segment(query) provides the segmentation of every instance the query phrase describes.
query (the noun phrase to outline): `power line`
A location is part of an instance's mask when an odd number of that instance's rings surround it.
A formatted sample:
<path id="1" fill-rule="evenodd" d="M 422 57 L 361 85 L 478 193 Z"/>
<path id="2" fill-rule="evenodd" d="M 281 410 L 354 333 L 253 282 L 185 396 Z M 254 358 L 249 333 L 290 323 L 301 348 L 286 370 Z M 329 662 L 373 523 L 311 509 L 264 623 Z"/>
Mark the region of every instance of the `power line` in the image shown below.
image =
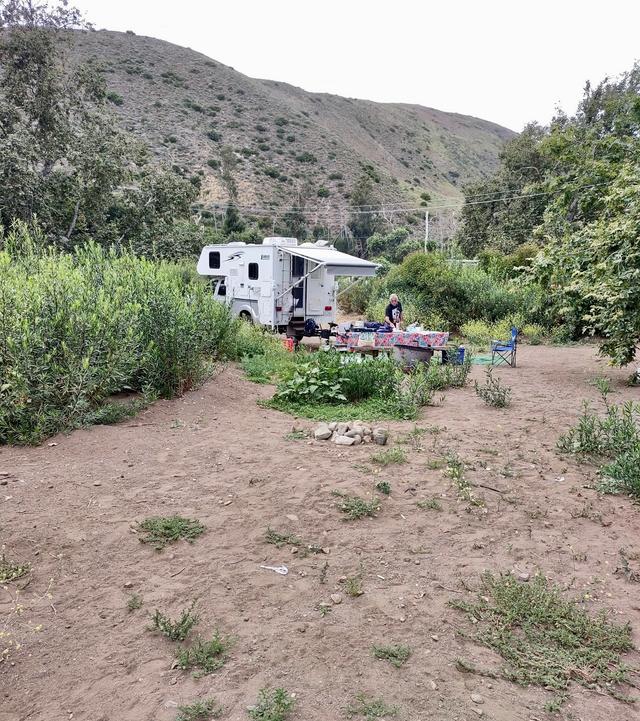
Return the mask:
<path id="1" fill-rule="evenodd" d="M 350 206 L 348 210 L 350 215 L 368 215 L 380 213 L 393 215 L 397 214 L 418 212 L 422 213 L 446 209 L 460 209 L 466 205 L 485 205 L 557 194 L 565 192 L 566 188 L 525 194 L 503 195 L 481 200 L 473 200 L 474 197 L 482 198 L 484 196 L 471 196 L 467 199 L 441 205 L 433 204 L 409 207 L 399 204 L 383 204 L 364 206 Z M 316 206 L 312 208 L 291 208 L 286 210 L 256 206 L 242 206 L 233 204 L 240 211 L 248 214 L 261 215 L 267 215 L 271 217 L 282 217 L 286 215 L 295 214 L 306 216 L 319 216 L 325 219 L 340 219 L 344 217 L 345 210 L 337 206 Z M 599 183 L 589 184 L 570 189 L 574 192 L 591 188 L 609 185 L 615 181 L 610 180 Z M 230 203 L 223 203 L 207 205 L 203 210 L 215 209 L 224 212 Z"/>

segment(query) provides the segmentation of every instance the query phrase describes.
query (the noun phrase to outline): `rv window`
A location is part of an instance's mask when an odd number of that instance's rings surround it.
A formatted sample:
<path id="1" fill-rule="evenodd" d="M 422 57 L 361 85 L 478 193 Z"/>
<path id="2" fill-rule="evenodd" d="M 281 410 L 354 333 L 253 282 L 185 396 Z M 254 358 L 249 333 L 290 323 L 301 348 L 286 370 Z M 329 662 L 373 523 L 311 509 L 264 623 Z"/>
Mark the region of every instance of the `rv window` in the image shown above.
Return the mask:
<path id="1" fill-rule="evenodd" d="M 217 295 L 220 296 L 226 296 L 226 287 L 224 284 L 220 284 L 218 287 L 217 291 Z"/>
<path id="2" fill-rule="evenodd" d="M 301 257 L 297 256 L 292 256 L 291 261 L 291 273 L 293 277 L 299 277 L 304 275 L 304 267 L 305 259 Z"/>
<path id="3" fill-rule="evenodd" d="M 258 280 L 259 274 L 259 263 L 249 263 L 248 268 L 248 278 L 251 280 Z"/>
<path id="4" fill-rule="evenodd" d="M 209 251 L 209 269 L 220 269 L 220 251 Z"/>

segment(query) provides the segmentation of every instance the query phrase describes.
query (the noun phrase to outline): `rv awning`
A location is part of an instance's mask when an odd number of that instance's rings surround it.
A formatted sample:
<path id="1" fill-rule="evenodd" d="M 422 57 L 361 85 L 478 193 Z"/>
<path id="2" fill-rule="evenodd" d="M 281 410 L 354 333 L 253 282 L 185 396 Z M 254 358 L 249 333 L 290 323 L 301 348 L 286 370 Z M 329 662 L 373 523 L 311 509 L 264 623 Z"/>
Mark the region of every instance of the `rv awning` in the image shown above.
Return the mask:
<path id="1" fill-rule="evenodd" d="M 315 262 L 320 266 L 324 266 L 329 274 L 343 276 L 374 276 L 378 266 L 373 263 L 339 251 L 333 248 L 321 247 L 280 246 L 278 250 Z"/>

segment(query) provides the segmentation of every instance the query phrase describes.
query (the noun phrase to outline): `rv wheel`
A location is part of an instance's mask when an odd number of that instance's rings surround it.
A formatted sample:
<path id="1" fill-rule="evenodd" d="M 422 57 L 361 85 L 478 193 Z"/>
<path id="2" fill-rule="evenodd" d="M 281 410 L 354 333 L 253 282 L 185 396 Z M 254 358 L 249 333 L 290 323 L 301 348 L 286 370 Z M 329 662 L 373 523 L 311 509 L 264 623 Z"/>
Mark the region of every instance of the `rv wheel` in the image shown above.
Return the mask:
<path id="1" fill-rule="evenodd" d="M 242 311 L 239 313 L 239 317 L 243 320 L 249 323 L 253 324 L 253 318 L 251 314 L 247 311 Z"/>

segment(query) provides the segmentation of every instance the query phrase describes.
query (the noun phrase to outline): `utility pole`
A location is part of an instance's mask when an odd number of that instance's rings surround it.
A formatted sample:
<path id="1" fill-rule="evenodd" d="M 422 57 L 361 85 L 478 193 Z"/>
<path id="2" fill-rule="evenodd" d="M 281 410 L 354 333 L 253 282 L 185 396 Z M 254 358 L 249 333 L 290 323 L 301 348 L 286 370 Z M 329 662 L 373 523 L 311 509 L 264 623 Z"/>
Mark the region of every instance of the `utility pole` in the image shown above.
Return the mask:
<path id="1" fill-rule="evenodd" d="M 424 252 L 427 253 L 427 248 L 429 237 L 429 212 L 427 209 L 425 212 L 425 233 Z"/>

